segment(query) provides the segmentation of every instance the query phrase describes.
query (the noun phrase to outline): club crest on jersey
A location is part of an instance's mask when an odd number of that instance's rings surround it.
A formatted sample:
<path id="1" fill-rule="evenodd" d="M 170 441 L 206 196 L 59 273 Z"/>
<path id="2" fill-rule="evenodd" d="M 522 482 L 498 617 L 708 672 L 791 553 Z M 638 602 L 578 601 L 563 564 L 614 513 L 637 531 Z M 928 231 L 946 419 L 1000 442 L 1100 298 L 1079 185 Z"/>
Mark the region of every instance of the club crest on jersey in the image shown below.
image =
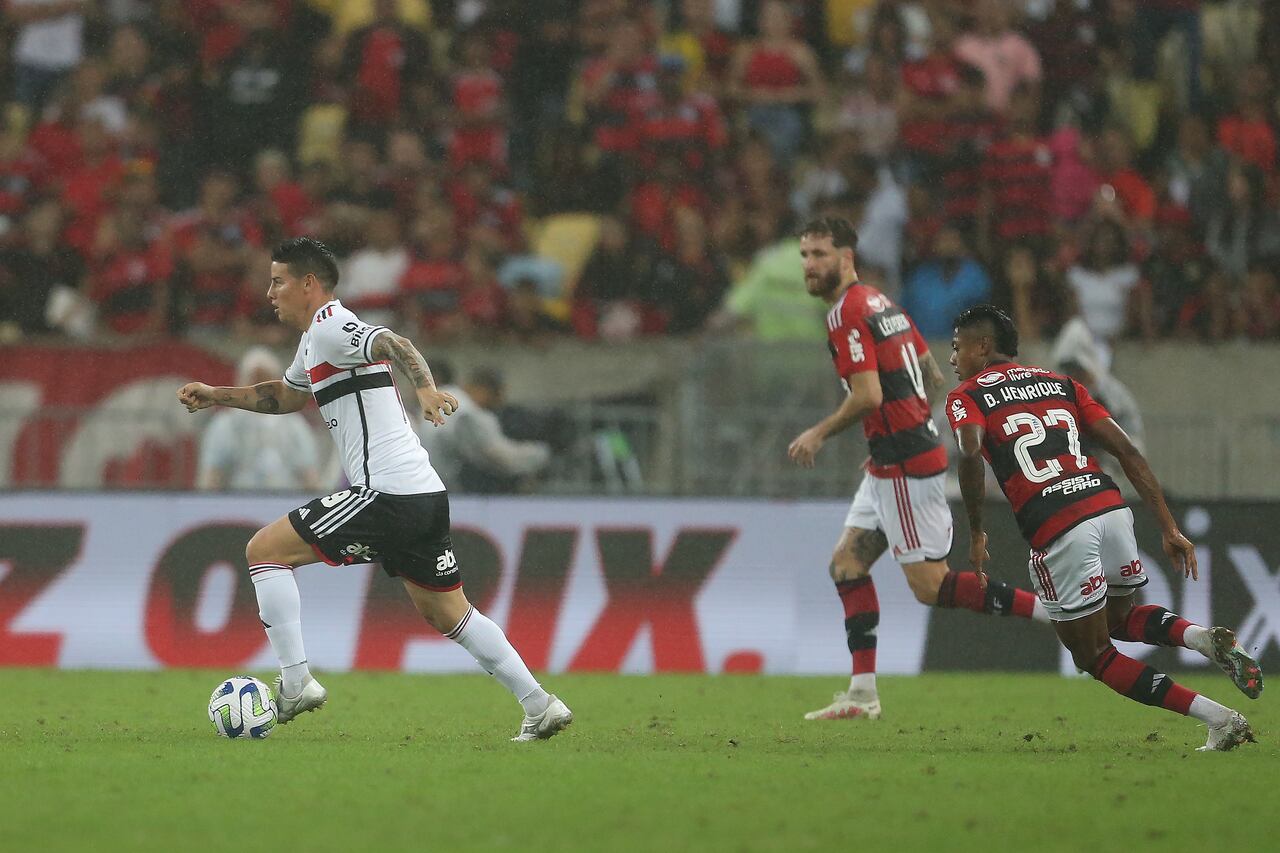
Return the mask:
<path id="1" fill-rule="evenodd" d="M 990 372 L 977 377 L 976 382 L 983 387 L 992 387 L 1004 381 L 1006 377 L 1005 374 L 998 372 Z"/>

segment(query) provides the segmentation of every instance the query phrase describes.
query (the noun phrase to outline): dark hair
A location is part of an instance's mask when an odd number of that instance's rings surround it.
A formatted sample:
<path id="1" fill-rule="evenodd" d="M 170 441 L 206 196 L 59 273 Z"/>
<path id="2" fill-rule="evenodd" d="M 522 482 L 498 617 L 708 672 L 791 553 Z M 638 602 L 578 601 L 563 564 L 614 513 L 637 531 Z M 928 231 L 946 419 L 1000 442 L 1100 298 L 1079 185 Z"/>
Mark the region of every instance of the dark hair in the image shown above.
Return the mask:
<path id="1" fill-rule="evenodd" d="M 800 232 L 799 236 L 829 236 L 832 240 L 833 246 L 838 249 L 845 248 L 856 250 L 858 237 L 855 227 L 846 219 L 833 216 L 827 216 L 812 220 L 806 224 Z"/>
<path id="2" fill-rule="evenodd" d="M 1015 324 L 1008 314 L 991 304 L 979 304 L 964 310 L 955 318 L 954 325 L 957 330 L 985 324 L 990 326 L 994 338 L 997 351 L 1005 356 L 1015 357 L 1018 353 L 1018 332 Z"/>
<path id="3" fill-rule="evenodd" d="M 337 286 L 339 279 L 339 269 L 335 258 L 330 249 L 321 242 L 309 237 L 296 237 L 280 243 L 272 253 L 272 261 L 286 264 L 291 274 L 299 279 L 311 273 L 327 290 L 332 290 Z"/>

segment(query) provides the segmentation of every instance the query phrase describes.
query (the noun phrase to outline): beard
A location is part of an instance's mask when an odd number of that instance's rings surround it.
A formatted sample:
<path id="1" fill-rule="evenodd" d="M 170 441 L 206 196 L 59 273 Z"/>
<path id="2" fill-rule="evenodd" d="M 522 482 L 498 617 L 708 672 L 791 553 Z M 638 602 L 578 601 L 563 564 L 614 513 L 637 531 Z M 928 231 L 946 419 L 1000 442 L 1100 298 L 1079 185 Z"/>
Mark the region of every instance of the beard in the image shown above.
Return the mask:
<path id="1" fill-rule="evenodd" d="M 807 291 L 810 295 L 817 297 L 826 297 L 835 291 L 841 284 L 841 272 L 837 269 L 826 273 L 822 273 L 813 278 L 807 277 L 805 282 Z"/>

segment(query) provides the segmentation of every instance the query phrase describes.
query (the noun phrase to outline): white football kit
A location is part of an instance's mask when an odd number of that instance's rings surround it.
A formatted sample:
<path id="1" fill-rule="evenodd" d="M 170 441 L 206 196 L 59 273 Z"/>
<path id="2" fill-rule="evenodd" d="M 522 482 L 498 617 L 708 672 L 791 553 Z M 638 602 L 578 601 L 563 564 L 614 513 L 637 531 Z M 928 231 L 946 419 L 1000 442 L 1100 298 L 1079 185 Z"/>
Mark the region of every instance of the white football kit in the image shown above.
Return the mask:
<path id="1" fill-rule="evenodd" d="M 315 313 L 311 326 L 303 333 L 294 360 L 285 372 L 284 380 L 290 387 L 312 393 L 325 422 L 338 447 L 349 483 L 393 496 L 444 492 L 445 486 L 431 464 L 428 452 L 423 448 L 396 390 L 391 367 L 387 362 L 374 362 L 370 352 L 375 338 L 388 330 L 384 327 L 365 324 L 335 298 Z"/>

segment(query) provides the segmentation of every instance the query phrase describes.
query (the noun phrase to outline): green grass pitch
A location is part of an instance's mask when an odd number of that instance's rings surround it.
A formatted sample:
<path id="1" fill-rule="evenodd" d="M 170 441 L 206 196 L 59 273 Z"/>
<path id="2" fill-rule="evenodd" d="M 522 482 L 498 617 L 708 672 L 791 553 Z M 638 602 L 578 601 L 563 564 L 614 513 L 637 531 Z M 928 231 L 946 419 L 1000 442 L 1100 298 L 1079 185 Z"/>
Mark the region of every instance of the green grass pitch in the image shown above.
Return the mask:
<path id="1" fill-rule="evenodd" d="M 1223 851 L 1265 848 L 1280 788 L 1280 715 L 1268 696 L 1251 703 L 1221 677 L 1200 674 L 1184 682 L 1247 713 L 1261 742 L 1224 755 L 1195 753 L 1206 734 L 1194 721 L 1124 700 L 1090 680 L 1003 674 L 958 674 L 881 679 L 882 721 L 805 723 L 801 716 L 842 686 L 841 678 L 560 675 L 546 680 L 575 710 L 575 725 L 551 742 L 509 744 L 519 724 L 519 707 L 486 676 L 325 675 L 330 704 L 256 741 L 228 741 L 214 735 L 204 705 L 223 672 L 195 671 L 148 673 L 0 670 L 0 849 L 8 851 L 363 850 L 848 850 Z"/>

